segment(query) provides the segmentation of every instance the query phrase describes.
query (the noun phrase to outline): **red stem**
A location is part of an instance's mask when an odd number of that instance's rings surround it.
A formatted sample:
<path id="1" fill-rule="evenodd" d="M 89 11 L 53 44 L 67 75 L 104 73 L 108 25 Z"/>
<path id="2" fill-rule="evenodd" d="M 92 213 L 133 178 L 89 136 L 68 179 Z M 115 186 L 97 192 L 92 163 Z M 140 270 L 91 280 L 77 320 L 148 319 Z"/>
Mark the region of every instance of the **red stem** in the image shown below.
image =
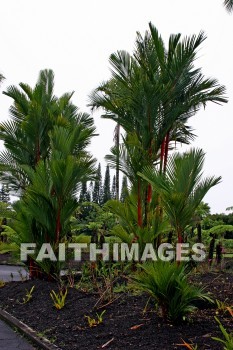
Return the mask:
<path id="1" fill-rule="evenodd" d="M 138 226 L 141 227 L 142 227 L 142 211 L 141 196 L 141 186 L 140 179 L 138 179 L 138 188 L 137 190 L 138 194 L 137 192 L 138 204 L 137 212 L 138 214 Z"/>
<path id="2" fill-rule="evenodd" d="M 56 224 L 56 243 L 59 243 L 60 236 L 61 226 L 61 215 L 60 204 L 59 206 L 57 215 Z"/>
<path id="3" fill-rule="evenodd" d="M 148 185 L 147 198 L 147 202 L 150 203 L 152 198 L 152 188 L 151 184 Z"/>
<path id="4" fill-rule="evenodd" d="M 169 130 L 165 138 L 165 144 L 164 159 L 163 172 L 166 173 L 166 170 L 168 157 L 169 143 L 170 133 Z"/>
<path id="5" fill-rule="evenodd" d="M 165 144 L 165 138 L 164 138 L 161 145 L 161 149 L 160 160 L 160 171 L 162 172 L 164 158 Z"/>

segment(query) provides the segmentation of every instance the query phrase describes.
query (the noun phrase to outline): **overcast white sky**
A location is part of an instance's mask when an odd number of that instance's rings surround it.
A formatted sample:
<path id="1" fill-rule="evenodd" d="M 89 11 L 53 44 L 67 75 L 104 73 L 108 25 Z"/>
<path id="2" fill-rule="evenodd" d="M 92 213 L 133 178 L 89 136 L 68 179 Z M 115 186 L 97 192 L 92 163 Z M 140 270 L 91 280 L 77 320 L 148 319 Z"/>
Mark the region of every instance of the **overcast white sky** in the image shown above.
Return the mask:
<path id="1" fill-rule="evenodd" d="M 125 49 L 132 52 L 137 31 L 144 32 L 148 27 L 149 20 L 157 27 L 162 36 L 166 41 L 170 34 L 180 32 L 184 35 L 189 35 L 204 30 L 207 35 L 207 39 L 202 46 L 197 65 L 203 67 L 203 73 L 208 76 L 217 78 L 221 84 L 226 85 L 229 104 L 221 106 L 209 104 L 205 111 L 200 111 L 191 121 L 197 137 L 192 146 L 203 148 L 206 152 L 205 175 L 222 175 L 222 183 L 211 190 L 205 198 L 211 207 L 212 212 L 225 212 L 226 207 L 233 205 L 233 160 L 232 156 L 233 140 L 233 17 L 226 12 L 222 5 L 223 0 L 133 0 L 88 0 L 84 1 L 74 0 L 63 1 L 59 0 L 8 0 L 1 1 L 0 9 L 1 18 L 0 22 L 1 44 L 0 71 L 6 78 L 0 89 L 2 92 L 8 85 L 17 84 L 22 81 L 34 86 L 40 69 L 51 68 L 55 73 L 55 92 L 58 96 L 67 91 L 75 91 L 73 101 L 83 111 L 88 111 L 87 104 L 89 93 L 102 81 L 108 79 L 110 75 L 108 60 L 109 55 L 117 50 Z M 94 115 L 100 136 L 93 141 L 91 149 L 95 157 L 102 162 L 104 156 L 112 145 L 113 133 L 113 124 Z M 12 100 L 0 93 L 0 120 L 8 119 L 8 109 Z"/>

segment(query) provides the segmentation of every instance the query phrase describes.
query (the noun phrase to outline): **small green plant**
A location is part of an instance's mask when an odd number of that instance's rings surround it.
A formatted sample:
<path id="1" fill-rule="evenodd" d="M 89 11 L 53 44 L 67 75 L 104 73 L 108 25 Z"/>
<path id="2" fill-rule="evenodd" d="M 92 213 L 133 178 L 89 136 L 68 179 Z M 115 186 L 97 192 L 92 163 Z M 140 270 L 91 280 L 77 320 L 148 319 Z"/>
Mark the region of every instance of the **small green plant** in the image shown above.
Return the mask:
<path id="1" fill-rule="evenodd" d="M 53 289 L 50 295 L 53 301 L 54 305 L 58 310 L 62 309 L 65 305 L 66 297 L 67 297 L 68 289 L 66 288 L 64 292 L 63 292 L 62 288 L 57 294 Z"/>
<path id="2" fill-rule="evenodd" d="M 224 339 L 218 338 L 216 337 L 212 337 L 212 339 L 217 341 L 223 344 L 224 346 L 223 350 L 233 350 L 233 333 L 228 333 L 226 329 L 223 326 L 219 319 L 216 316 L 214 317 L 216 321 L 219 325 L 219 327 L 224 337 Z M 233 312 L 231 308 L 229 307 L 227 307 L 227 309 L 232 317 L 233 317 Z"/>
<path id="3" fill-rule="evenodd" d="M 23 296 L 23 300 L 22 304 L 26 304 L 27 303 L 32 299 L 33 295 L 32 296 L 35 286 L 31 286 L 33 287 L 28 291 L 26 288 L 26 294 L 24 298 Z"/>
<path id="4" fill-rule="evenodd" d="M 212 301 L 209 296 L 204 291 L 204 289 L 193 285 L 188 282 L 188 274 L 185 266 L 181 264 L 178 267 L 176 263 L 165 262 L 162 261 L 150 262 L 140 265 L 142 271 L 133 276 L 134 284 L 135 287 L 149 294 L 153 298 L 160 309 L 162 314 L 162 317 L 174 323 L 182 321 L 191 312 L 196 309 L 195 302 L 201 299 L 211 303 Z"/>
<path id="5" fill-rule="evenodd" d="M 103 316 L 106 311 L 105 309 L 101 314 L 96 313 L 97 318 L 96 319 L 94 318 L 89 317 L 91 316 L 86 316 L 85 314 L 85 318 L 87 318 L 88 324 L 90 328 L 95 327 L 102 323 L 103 323 Z"/>

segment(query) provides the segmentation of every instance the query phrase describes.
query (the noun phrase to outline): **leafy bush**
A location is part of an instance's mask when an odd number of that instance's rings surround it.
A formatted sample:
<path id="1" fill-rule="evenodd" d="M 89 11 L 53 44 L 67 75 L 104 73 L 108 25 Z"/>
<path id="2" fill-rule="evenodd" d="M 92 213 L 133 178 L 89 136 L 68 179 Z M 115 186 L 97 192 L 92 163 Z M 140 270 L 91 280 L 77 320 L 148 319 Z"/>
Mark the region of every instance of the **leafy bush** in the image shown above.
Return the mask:
<path id="1" fill-rule="evenodd" d="M 151 295 L 161 309 L 162 315 L 164 318 L 174 323 L 184 320 L 185 316 L 191 312 L 196 308 L 195 302 L 200 299 L 212 302 L 208 295 L 204 293 L 204 289 L 190 284 L 187 279 L 187 268 L 183 265 L 178 265 L 175 263 L 171 263 L 160 261 L 155 262 L 151 262 L 140 265 L 142 271 L 141 271 L 133 277 L 134 283 L 135 286 L 145 292 Z"/>

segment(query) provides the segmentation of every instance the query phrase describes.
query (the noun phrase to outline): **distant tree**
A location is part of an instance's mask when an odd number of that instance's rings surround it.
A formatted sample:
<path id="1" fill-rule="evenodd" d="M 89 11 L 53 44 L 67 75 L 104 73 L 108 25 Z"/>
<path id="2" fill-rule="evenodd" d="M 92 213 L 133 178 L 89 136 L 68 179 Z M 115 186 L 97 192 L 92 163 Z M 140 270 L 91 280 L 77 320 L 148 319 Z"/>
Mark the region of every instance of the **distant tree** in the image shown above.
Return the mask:
<path id="1" fill-rule="evenodd" d="M 127 198 L 129 194 L 128 189 L 127 177 L 125 176 L 123 176 L 122 183 L 121 192 L 120 201 L 123 202 L 124 202 L 126 198 Z"/>
<path id="2" fill-rule="evenodd" d="M 91 202 L 91 195 L 89 190 L 87 190 L 86 196 L 86 200 L 87 202 Z"/>
<path id="3" fill-rule="evenodd" d="M 0 201 L 2 202 L 9 203 L 10 199 L 9 193 L 9 189 L 8 189 L 7 185 L 2 185 L 2 187 L 0 191 Z"/>
<path id="4" fill-rule="evenodd" d="M 103 194 L 103 200 L 102 204 L 106 203 L 107 201 L 111 199 L 111 195 L 110 184 L 111 180 L 110 177 L 110 172 L 109 165 L 107 165 L 105 175 L 104 181 Z"/>
<path id="5" fill-rule="evenodd" d="M 111 197 L 112 199 L 116 199 L 116 177 L 114 174 L 113 179 L 111 193 Z"/>
<path id="6" fill-rule="evenodd" d="M 223 213 L 217 214 L 218 213 L 210 215 L 205 219 L 204 218 L 205 224 L 205 229 L 209 229 L 212 227 L 219 225 L 233 225 L 233 213 L 230 213 L 227 215 Z"/>
<path id="7" fill-rule="evenodd" d="M 94 188 L 93 181 L 91 181 L 88 188 L 89 201 L 92 202 L 93 200 L 93 192 Z"/>
<path id="8" fill-rule="evenodd" d="M 197 229 L 197 242 L 201 243 L 202 241 L 202 220 L 208 216 L 209 214 L 210 216 L 210 206 L 206 203 L 202 201 L 201 201 L 194 213 L 193 220 L 193 222 Z"/>
<path id="9" fill-rule="evenodd" d="M 100 205 L 101 203 L 102 205 L 103 196 L 102 179 L 101 168 L 101 164 L 99 163 L 97 171 L 96 178 L 94 185 L 93 196 L 93 202 Z"/>
<path id="10" fill-rule="evenodd" d="M 87 183 L 88 182 L 84 181 L 83 180 L 80 194 L 79 201 L 80 203 L 84 202 L 89 201 L 90 197 L 90 193 L 89 195 L 87 188 Z"/>

